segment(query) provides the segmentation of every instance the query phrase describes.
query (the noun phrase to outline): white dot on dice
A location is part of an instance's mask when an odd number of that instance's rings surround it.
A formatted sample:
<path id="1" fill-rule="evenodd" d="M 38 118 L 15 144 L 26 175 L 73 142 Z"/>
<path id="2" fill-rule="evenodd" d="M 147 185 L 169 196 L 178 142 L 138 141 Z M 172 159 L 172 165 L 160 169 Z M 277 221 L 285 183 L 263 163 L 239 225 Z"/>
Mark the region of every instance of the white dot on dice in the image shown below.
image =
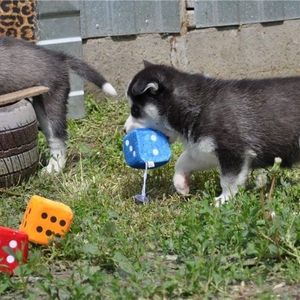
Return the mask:
<path id="1" fill-rule="evenodd" d="M 133 150 L 133 147 L 131 145 L 129 148 L 130 152 L 134 151 Z"/>
<path id="2" fill-rule="evenodd" d="M 6 259 L 7 263 L 11 263 L 10 264 L 14 262 L 15 260 L 13 256 L 12 255 L 8 255 Z"/>
<path id="3" fill-rule="evenodd" d="M 17 241 L 13 240 L 12 239 L 9 243 L 9 247 L 12 248 L 16 248 L 17 246 Z"/>
<path id="4" fill-rule="evenodd" d="M 157 136 L 153 134 L 152 136 L 151 134 L 151 139 L 152 141 L 156 141 L 157 140 Z"/>
<path id="5" fill-rule="evenodd" d="M 136 154 L 136 151 L 133 151 L 133 155 L 135 158 Z"/>
<path id="6" fill-rule="evenodd" d="M 159 153 L 158 149 L 153 149 L 153 153 L 154 155 L 158 155 Z"/>
<path id="7" fill-rule="evenodd" d="M 129 140 L 126 140 L 125 143 L 126 146 L 129 146 Z"/>

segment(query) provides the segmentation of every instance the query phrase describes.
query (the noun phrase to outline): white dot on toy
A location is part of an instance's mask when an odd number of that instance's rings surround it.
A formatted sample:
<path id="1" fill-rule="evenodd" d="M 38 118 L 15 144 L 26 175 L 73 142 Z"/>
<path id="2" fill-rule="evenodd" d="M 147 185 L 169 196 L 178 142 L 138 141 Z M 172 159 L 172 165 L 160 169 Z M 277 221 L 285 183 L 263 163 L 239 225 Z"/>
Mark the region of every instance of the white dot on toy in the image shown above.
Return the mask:
<path id="1" fill-rule="evenodd" d="M 17 246 L 17 242 L 15 240 L 11 240 L 9 243 L 9 247 L 12 248 L 16 248 Z"/>
<path id="2" fill-rule="evenodd" d="M 6 259 L 7 263 L 11 264 L 12 263 L 15 261 L 14 257 L 12 255 L 8 255 Z"/>
<path id="3" fill-rule="evenodd" d="M 151 135 L 151 139 L 152 141 L 156 141 L 157 140 L 157 136 L 155 135 Z"/>
<path id="4" fill-rule="evenodd" d="M 159 153 L 158 149 L 153 149 L 153 153 L 156 157 Z"/>
<path id="5" fill-rule="evenodd" d="M 143 187 L 141 195 L 136 195 L 135 197 L 138 201 L 143 202 L 147 202 L 149 201 L 146 195 L 146 184 L 147 172 L 148 168 L 156 168 L 161 166 L 165 164 L 170 160 L 171 156 L 171 151 L 167 137 L 162 133 L 156 130 L 145 128 L 139 128 L 134 130 L 127 134 L 123 140 L 123 147 L 125 160 L 128 165 L 133 168 L 141 169 L 145 169 Z"/>

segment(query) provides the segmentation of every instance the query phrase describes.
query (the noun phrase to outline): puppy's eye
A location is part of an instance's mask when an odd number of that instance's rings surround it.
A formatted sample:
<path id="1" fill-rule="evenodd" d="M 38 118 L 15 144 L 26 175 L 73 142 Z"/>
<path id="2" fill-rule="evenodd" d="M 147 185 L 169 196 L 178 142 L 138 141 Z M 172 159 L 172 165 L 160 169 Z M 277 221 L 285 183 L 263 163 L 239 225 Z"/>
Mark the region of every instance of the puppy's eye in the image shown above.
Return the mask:
<path id="1" fill-rule="evenodd" d="M 135 105 L 134 104 L 131 108 L 131 114 L 134 118 L 138 118 L 141 117 L 141 111 L 139 107 Z"/>

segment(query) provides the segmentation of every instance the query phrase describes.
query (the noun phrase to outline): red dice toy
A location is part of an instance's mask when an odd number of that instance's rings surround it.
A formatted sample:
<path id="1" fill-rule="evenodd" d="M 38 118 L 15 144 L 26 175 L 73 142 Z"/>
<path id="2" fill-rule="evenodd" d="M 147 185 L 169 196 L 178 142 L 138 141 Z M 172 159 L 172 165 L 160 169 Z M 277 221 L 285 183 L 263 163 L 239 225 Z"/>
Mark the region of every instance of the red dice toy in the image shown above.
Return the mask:
<path id="1" fill-rule="evenodd" d="M 18 249 L 22 255 L 21 259 L 23 263 L 26 263 L 28 255 L 28 235 L 23 232 L 0 226 L 0 272 L 13 274 L 14 269 L 18 266 L 18 262 L 16 258 L 16 253 Z M 13 251 L 6 251 L 5 247 L 9 248 Z M 14 254 L 10 253 L 13 252 Z"/>

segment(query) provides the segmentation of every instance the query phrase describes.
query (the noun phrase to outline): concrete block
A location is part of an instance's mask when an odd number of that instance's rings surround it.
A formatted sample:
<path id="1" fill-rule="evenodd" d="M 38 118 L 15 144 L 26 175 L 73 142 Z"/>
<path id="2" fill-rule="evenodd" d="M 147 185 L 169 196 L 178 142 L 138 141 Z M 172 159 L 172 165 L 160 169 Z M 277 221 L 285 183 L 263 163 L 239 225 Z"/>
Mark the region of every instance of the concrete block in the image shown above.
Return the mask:
<path id="1" fill-rule="evenodd" d="M 282 23 L 273 23 L 269 25 L 256 24 L 238 27 L 229 27 L 220 29 L 212 28 L 192 31 L 187 34 L 186 56 L 189 64 L 184 68 L 189 71 L 206 73 L 215 76 L 225 78 L 237 78 L 252 77 L 257 78 L 275 76 L 289 76 L 300 75 L 300 36 L 299 32 L 300 24 L 300 20 L 295 20 Z"/>
<path id="2" fill-rule="evenodd" d="M 190 72 L 201 72 L 213 76 L 225 78 L 242 78 L 247 77 L 258 78 L 274 76 L 300 76 L 300 19 L 289 21 L 214 28 L 192 30 L 185 34 L 169 35 L 151 34 L 135 36 L 93 39 L 87 40 L 83 46 L 83 56 L 86 61 L 101 71 L 106 78 L 117 88 L 120 99 L 125 97 L 124 93 L 132 77 L 143 68 L 143 59 L 156 63 L 163 63 Z M 98 89 L 90 84 L 85 86 L 88 92 L 96 93 Z"/>
<path id="3" fill-rule="evenodd" d="M 146 35 L 108 38 L 92 39 L 87 40 L 83 46 L 83 56 L 85 60 L 101 72 L 117 90 L 119 98 L 124 98 L 126 89 L 129 82 L 136 73 L 143 68 L 143 60 L 147 60 L 154 63 L 170 63 L 170 37 L 157 34 L 148 34 Z M 89 84 L 85 84 L 86 91 L 98 94 L 97 93 L 98 88 Z"/>

